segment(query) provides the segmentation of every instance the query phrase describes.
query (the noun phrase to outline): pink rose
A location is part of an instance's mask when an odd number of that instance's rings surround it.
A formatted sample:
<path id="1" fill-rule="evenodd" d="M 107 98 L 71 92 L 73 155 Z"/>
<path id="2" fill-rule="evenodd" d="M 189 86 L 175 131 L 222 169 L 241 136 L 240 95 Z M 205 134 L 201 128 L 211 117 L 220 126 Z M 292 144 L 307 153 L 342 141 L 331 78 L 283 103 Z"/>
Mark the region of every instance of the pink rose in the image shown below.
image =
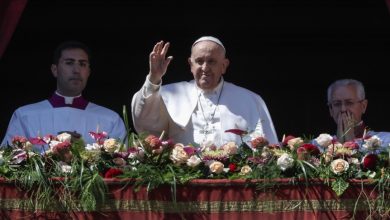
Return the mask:
<path id="1" fill-rule="evenodd" d="M 356 151 L 359 147 L 359 146 L 356 142 L 352 141 L 348 141 L 344 143 L 343 146 L 344 147 L 345 147 L 351 150 L 355 150 L 356 148 Z"/>
<path id="2" fill-rule="evenodd" d="M 251 146 L 256 149 L 259 148 L 261 148 L 268 145 L 269 143 L 267 139 L 263 137 L 259 136 L 261 137 L 256 137 L 255 139 L 251 140 Z"/>

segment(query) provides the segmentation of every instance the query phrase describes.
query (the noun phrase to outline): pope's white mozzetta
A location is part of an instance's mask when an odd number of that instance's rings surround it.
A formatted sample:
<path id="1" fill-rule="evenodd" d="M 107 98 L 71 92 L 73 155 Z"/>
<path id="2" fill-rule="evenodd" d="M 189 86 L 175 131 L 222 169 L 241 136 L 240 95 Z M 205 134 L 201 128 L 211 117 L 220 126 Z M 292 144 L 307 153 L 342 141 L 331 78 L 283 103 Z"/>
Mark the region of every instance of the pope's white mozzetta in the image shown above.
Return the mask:
<path id="1" fill-rule="evenodd" d="M 163 130 L 168 132 L 168 136 L 179 142 L 186 144 L 193 143 L 198 144 L 202 144 L 204 140 L 204 126 L 206 122 L 199 104 L 198 99 L 199 91 L 194 81 L 174 83 L 164 86 L 154 85 L 147 79 L 144 84 L 143 88 L 133 96 L 132 105 L 132 113 L 135 129 L 139 132 L 148 131 L 157 135 Z M 258 95 L 246 89 L 225 81 L 221 80 L 220 87 L 223 83 L 223 88 L 216 87 L 222 91 L 218 105 L 213 118 L 212 126 L 214 126 L 213 134 L 208 137 L 211 142 L 221 145 L 230 141 L 241 142 L 240 136 L 230 133 L 226 133 L 223 131 L 230 129 L 254 130 L 264 135 L 270 143 L 278 143 L 278 141 L 272 120 L 263 99 Z M 219 95 L 217 90 L 217 100 Z"/>

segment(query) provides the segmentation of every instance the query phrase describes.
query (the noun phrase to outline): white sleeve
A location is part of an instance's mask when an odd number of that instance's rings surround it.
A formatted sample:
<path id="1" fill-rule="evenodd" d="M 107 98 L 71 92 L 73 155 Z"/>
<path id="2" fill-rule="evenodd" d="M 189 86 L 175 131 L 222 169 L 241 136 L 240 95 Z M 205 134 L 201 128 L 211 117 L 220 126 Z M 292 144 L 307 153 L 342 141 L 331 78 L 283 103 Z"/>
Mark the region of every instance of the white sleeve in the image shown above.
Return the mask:
<path id="1" fill-rule="evenodd" d="M 122 142 L 126 136 L 126 129 L 123 121 L 122 118 L 117 115 L 116 119 L 114 121 L 113 126 L 109 134 L 112 138 L 118 139 L 119 138 Z"/>
<path id="2" fill-rule="evenodd" d="M 11 144 L 12 140 L 13 137 L 17 135 L 26 137 L 26 134 L 23 128 L 21 117 L 17 109 L 13 114 L 9 123 L 7 131 L 5 136 L 2 141 L 1 146 L 6 146 L 8 141 L 9 144 Z M 29 138 L 28 136 L 27 138 Z"/>
<path id="3" fill-rule="evenodd" d="M 169 121 L 169 115 L 160 94 L 160 89 L 161 85 L 155 85 L 150 82 L 148 76 L 142 88 L 133 96 L 131 105 L 133 124 L 137 132 L 142 132 L 146 131 L 157 135 L 161 133 L 161 131 L 166 130 L 167 132 Z"/>

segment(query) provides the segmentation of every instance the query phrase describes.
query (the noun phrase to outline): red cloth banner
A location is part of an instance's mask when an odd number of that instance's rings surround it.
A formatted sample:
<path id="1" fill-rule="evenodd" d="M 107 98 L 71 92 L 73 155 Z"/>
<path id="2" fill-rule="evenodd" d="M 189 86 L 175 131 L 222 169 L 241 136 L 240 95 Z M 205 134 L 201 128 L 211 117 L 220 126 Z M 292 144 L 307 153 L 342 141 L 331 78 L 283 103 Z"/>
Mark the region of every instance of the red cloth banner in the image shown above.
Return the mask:
<path id="1" fill-rule="evenodd" d="M 51 207 L 47 210 L 33 210 L 27 192 L 23 192 L 12 182 L 0 181 L 0 219 L 101 219 L 232 219 L 264 219 L 287 220 L 299 219 L 303 220 L 322 219 L 367 219 L 370 215 L 374 219 L 386 219 L 390 216 L 378 215 L 375 210 L 375 200 L 379 197 L 374 185 L 367 182 L 350 182 L 350 187 L 338 198 L 330 187 L 317 180 L 306 181 L 292 183 L 290 179 L 281 179 L 273 182 L 272 187 L 266 185 L 264 180 L 258 180 L 249 182 L 244 180 L 194 180 L 185 185 L 177 186 L 176 191 L 172 191 L 170 186 L 162 186 L 147 193 L 146 185 L 136 189 L 131 180 L 115 179 L 106 179 L 106 183 L 109 189 L 109 195 L 104 204 L 99 204 L 95 211 L 83 212 L 79 210 L 63 211 L 56 207 Z M 385 208 L 389 205 L 389 198 L 385 198 Z"/>
<path id="2" fill-rule="evenodd" d="M 28 0 L 0 0 L 0 60 L 3 55 L 12 36 L 17 25 L 21 15 L 26 5 Z"/>

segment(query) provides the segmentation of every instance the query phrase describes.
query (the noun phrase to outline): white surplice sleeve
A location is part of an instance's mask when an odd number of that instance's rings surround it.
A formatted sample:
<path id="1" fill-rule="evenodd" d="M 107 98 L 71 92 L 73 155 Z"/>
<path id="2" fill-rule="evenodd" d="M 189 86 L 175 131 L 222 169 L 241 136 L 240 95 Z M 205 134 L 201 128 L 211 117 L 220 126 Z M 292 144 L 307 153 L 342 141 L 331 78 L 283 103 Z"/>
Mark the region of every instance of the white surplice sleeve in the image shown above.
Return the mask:
<path id="1" fill-rule="evenodd" d="M 8 128 L 4 138 L 1 144 L 1 146 L 6 146 L 8 141 L 8 144 L 11 144 L 12 140 L 13 137 L 17 135 L 22 136 L 27 136 L 23 128 L 21 117 L 18 110 L 16 110 L 13 114 L 10 120 Z"/>

